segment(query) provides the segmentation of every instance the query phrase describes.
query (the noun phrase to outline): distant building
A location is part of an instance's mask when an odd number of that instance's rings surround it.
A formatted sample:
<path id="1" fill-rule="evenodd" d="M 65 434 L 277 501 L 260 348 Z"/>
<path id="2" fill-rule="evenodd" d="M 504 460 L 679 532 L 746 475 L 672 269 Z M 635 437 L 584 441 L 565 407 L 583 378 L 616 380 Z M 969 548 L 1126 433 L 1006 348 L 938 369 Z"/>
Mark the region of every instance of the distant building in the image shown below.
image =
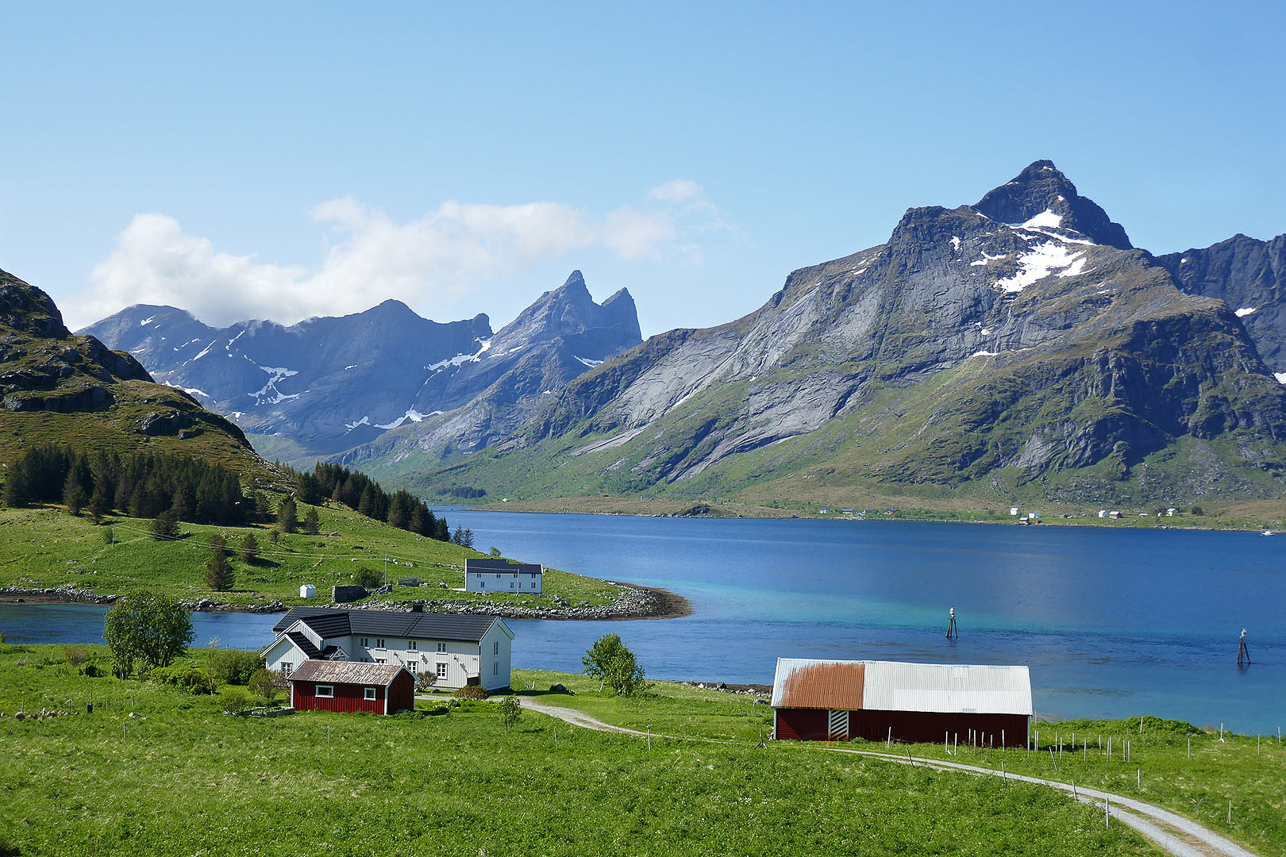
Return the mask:
<path id="1" fill-rule="evenodd" d="M 468 685 L 479 685 L 489 690 L 505 689 L 510 683 L 513 633 L 500 617 L 315 607 L 295 607 L 273 626 L 276 639 L 262 651 L 266 668 L 290 675 L 307 660 L 400 665 L 414 675 L 431 674 L 434 688 L 455 689 Z"/>
<path id="2" fill-rule="evenodd" d="M 1178 512 L 1177 508 L 1170 507 L 1172 508 L 1167 508 L 1166 512 L 1166 516 L 1172 517 Z"/>
<path id="3" fill-rule="evenodd" d="M 956 665 L 778 658 L 773 690 L 774 738 L 782 740 L 893 740 L 918 743 L 967 741 L 972 731 L 981 745 L 1024 747 L 1033 710 L 1029 670 L 1024 666 Z"/>
<path id="4" fill-rule="evenodd" d="M 1019 515 L 1019 507 L 1010 507 L 1009 512 L 1010 516 L 1015 516 Z"/>
<path id="5" fill-rule="evenodd" d="M 341 712 L 364 712 L 378 714 L 390 714 L 414 708 L 415 677 L 403 665 L 306 660 L 289 675 L 291 706 L 297 710 L 323 710 Z"/>
<path id="6" fill-rule="evenodd" d="M 316 596 L 315 587 L 313 584 L 302 584 L 299 589 L 299 596 L 302 598 L 312 598 Z"/>
<path id="7" fill-rule="evenodd" d="M 465 578 L 465 591 L 485 593 L 502 592 L 530 594 L 538 594 L 542 592 L 543 582 L 543 565 L 531 563 L 510 563 L 506 560 L 491 558 L 473 559 L 466 559 Z"/>

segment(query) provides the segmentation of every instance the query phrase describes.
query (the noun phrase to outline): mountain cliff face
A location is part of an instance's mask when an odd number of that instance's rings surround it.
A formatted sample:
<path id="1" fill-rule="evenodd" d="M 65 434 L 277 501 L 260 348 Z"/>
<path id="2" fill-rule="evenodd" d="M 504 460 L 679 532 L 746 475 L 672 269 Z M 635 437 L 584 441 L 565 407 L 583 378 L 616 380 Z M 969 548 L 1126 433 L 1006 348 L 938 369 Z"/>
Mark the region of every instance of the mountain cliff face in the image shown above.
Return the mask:
<path id="1" fill-rule="evenodd" d="M 721 327 L 663 333 L 558 390 L 525 431 L 466 461 L 424 444 L 417 455 L 446 469 L 415 477 L 415 456 L 390 452 L 363 467 L 400 473 L 421 488 L 446 479 L 513 496 L 644 492 L 688 496 L 819 496 L 865 484 L 931 490 L 968 488 L 999 495 L 1081 499 L 1161 493 L 1166 502 L 1212 493 L 1277 494 L 1286 437 L 1286 393 L 1269 373 L 1238 318 L 1222 300 L 1183 293 L 1168 269 L 1131 245 L 1126 233 L 1047 161 L 1038 161 L 970 207 L 910 209 L 883 245 L 795 272 L 761 310 Z"/>
<path id="2" fill-rule="evenodd" d="M 533 384 L 541 391 L 560 388 L 569 379 L 641 340 L 633 301 L 624 290 L 598 306 L 590 297 L 580 273 L 575 271 L 561 289 L 549 292 L 494 336 L 487 317 L 441 324 L 421 318 L 402 303 L 390 300 L 362 313 L 336 318 L 315 318 L 290 327 L 262 321 L 243 322 L 224 329 L 209 328 L 184 311 L 168 307 L 133 306 L 86 329 L 112 346 L 129 351 L 162 381 L 184 389 L 243 426 L 263 453 L 301 461 L 364 444 L 399 426 L 415 424 L 469 403 L 499 384 L 489 401 L 499 411 L 517 402 Z"/>
<path id="3" fill-rule="evenodd" d="M 88 444 L 127 453 L 153 447 L 208 457 L 254 472 L 263 467 L 239 428 L 220 416 L 204 409 L 187 393 L 156 383 L 132 356 L 111 350 L 94 336 L 74 336 L 65 328 L 58 308 L 42 290 L 0 270 L 0 409 L 0 461 L 10 459 L 28 445 L 62 443 L 79 449 Z"/>
<path id="4" fill-rule="evenodd" d="M 1265 362 L 1280 379 L 1286 380 L 1286 234 L 1266 242 L 1239 235 L 1204 249 L 1195 249 L 1157 257 L 1156 262 L 1168 271 L 1184 292 L 1222 299 L 1238 315 Z"/>

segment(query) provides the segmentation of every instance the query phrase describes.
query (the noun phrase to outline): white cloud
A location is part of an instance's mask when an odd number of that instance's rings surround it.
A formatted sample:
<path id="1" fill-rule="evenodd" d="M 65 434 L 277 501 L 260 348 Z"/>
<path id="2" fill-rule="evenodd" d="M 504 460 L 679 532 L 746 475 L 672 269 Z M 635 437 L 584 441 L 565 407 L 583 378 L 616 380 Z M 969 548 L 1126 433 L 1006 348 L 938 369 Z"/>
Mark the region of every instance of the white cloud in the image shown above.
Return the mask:
<path id="1" fill-rule="evenodd" d="M 316 267 L 280 266 L 218 250 L 209 240 L 185 233 L 177 220 L 164 214 L 138 214 L 117 237 L 116 246 L 90 273 L 92 288 L 66 307 L 70 327 L 81 327 L 136 303 L 173 305 L 189 311 L 206 323 L 219 326 L 250 318 L 264 318 L 288 324 L 315 315 L 336 315 L 363 310 L 391 297 L 413 306 L 450 307 L 467 293 L 550 260 L 598 245 L 627 262 L 675 259 L 691 264 L 700 260 L 699 234 L 734 231 L 694 181 L 678 179 L 651 189 L 642 208 L 623 206 L 600 216 L 557 202 L 493 205 L 447 201 L 425 216 L 400 224 L 380 210 L 349 197 L 322 202 L 310 212 L 311 219 L 327 227 L 327 246 Z"/>

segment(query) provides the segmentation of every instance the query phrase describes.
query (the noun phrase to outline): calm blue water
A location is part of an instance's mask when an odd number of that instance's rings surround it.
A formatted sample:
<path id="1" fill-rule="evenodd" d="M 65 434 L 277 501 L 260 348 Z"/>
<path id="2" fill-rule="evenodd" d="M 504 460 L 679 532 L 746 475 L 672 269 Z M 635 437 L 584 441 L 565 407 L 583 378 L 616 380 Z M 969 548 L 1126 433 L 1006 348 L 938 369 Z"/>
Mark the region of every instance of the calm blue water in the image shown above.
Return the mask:
<path id="1" fill-rule="evenodd" d="M 1286 535 L 1268 538 L 1257 534 L 896 522 L 716 520 L 487 513 L 450 509 L 449 520 L 473 529 L 480 550 L 494 545 L 511 557 L 584 574 L 668 588 L 690 599 L 695 615 L 681 619 L 631 622 L 515 621 L 515 666 L 579 671 L 583 651 L 602 633 L 618 632 L 654 678 L 771 683 L 777 656 L 853 658 L 1030 665 L 1039 715 L 1121 717 L 1144 713 L 1265 734 L 1286 723 L 1286 564 Z M 34 622 L 31 608 L 0 608 L 0 627 L 12 640 L 100 641 L 102 609 L 64 606 L 43 608 Z M 225 646 L 266 646 L 273 618 L 233 614 L 197 615 L 197 644 L 217 635 Z M 1244 625 L 1254 664 L 1245 670 L 1236 666 L 1237 637 Z M 960 640 L 945 640 L 947 607 L 956 606 Z"/>

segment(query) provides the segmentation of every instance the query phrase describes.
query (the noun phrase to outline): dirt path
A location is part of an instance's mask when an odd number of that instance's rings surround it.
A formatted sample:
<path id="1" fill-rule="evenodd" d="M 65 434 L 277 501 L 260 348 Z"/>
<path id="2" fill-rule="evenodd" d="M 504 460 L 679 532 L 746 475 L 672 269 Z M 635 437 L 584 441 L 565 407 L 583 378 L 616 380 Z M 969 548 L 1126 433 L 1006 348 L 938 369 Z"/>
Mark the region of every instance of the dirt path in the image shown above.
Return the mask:
<path id="1" fill-rule="evenodd" d="M 839 752 L 876 758 L 891 762 L 929 767 L 938 770 L 999 777 L 1042 785 L 1064 791 L 1084 803 L 1101 807 L 1114 818 L 1129 826 L 1174 857 L 1258 857 L 1254 853 L 1199 824 L 1162 808 L 1124 796 L 1051 780 L 1020 775 L 954 762 L 835 747 L 821 747 L 823 751 Z M 524 708 L 553 717 L 582 728 L 643 736 L 647 733 L 611 725 L 569 708 L 547 704 L 528 697 L 518 697 Z M 652 737 L 684 737 L 655 734 Z"/>

